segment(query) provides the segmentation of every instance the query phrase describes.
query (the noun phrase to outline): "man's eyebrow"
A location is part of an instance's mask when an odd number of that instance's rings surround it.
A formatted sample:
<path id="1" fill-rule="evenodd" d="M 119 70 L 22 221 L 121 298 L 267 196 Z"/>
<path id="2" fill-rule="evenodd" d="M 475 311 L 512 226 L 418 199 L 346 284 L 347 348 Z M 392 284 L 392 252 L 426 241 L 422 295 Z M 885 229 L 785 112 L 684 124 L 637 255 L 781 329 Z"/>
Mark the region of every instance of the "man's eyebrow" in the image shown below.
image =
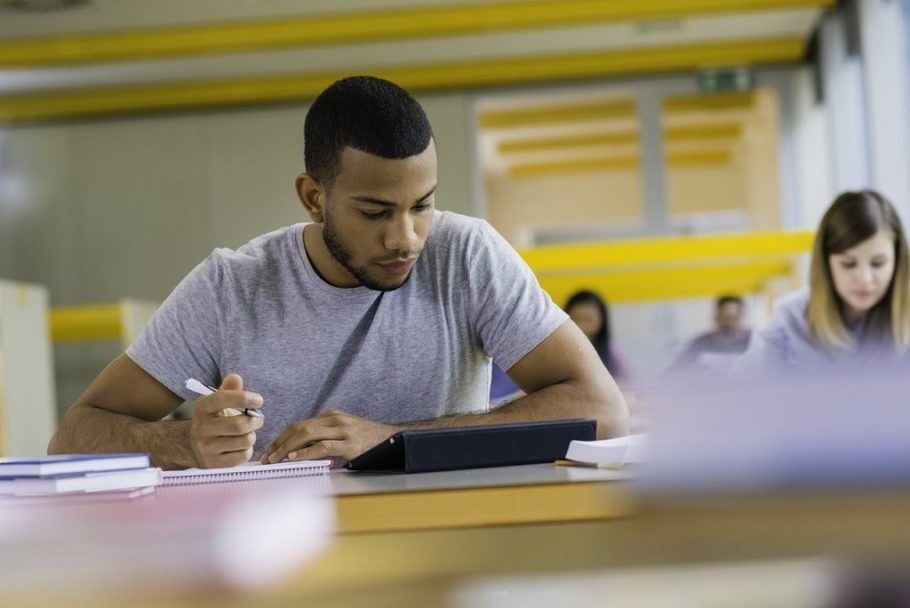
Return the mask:
<path id="1" fill-rule="evenodd" d="M 355 196 L 350 197 L 354 200 L 360 202 L 378 205 L 385 207 L 394 207 L 398 206 L 397 203 L 367 196 Z M 416 200 L 415 204 L 421 203 L 434 194 L 438 185 L 434 185 L 428 192 Z"/>

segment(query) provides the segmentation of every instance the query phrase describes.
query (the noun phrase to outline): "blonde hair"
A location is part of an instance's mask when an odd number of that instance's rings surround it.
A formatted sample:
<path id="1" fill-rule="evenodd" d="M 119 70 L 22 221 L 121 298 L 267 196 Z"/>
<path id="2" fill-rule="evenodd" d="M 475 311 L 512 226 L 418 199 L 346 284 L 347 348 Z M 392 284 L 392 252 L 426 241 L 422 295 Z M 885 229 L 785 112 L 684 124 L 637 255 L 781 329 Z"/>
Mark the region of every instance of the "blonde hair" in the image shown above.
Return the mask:
<path id="1" fill-rule="evenodd" d="M 843 317 L 843 302 L 836 292 L 829 265 L 829 256 L 843 252 L 872 237 L 881 230 L 888 232 L 894 239 L 895 266 L 890 286 L 881 300 L 867 314 L 867 332 L 884 344 L 890 343 L 897 354 L 903 354 L 910 344 L 910 257 L 901 222 L 893 206 L 880 194 L 870 189 L 857 192 L 846 192 L 838 196 L 823 216 L 814 241 L 810 270 L 810 294 L 807 319 L 810 332 L 814 339 L 832 354 L 846 352 L 855 346 L 849 336 Z"/>

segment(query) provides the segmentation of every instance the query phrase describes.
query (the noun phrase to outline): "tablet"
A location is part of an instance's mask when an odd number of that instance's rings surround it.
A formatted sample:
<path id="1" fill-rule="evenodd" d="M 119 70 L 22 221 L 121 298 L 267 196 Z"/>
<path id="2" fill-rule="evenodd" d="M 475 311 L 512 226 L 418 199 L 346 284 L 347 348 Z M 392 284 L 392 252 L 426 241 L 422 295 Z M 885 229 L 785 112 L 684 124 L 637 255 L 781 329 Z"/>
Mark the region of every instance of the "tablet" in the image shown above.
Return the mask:
<path id="1" fill-rule="evenodd" d="M 572 419 L 566 420 L 531 422 L 478 426 L 406 430 L 396 434 L 347 462 L 346 468 L 353 470 L 410 473 L 529 464 L 554 461 L 565 457 L 569 444 L 573 440 L 595 440 L 596 424 L 594 420 Z"/>

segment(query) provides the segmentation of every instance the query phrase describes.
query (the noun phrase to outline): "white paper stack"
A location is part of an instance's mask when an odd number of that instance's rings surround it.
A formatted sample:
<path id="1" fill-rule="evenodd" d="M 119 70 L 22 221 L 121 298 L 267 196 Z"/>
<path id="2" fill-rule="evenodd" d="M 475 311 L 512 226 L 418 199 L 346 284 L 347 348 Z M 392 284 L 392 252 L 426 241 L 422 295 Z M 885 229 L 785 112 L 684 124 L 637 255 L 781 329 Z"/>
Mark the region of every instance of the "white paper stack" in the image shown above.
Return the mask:
<path id="1" fill-rule="evenodd" d="M 576 440 L 571 441 L 565 457 L 569 460 L 584 463 L 594 464 L 604 467 L 620 467 L 626 464 L 638 464 L 646 462 L 647 437 L 643 434 L 634 434 L 605 440 L 584 441 Z"/>

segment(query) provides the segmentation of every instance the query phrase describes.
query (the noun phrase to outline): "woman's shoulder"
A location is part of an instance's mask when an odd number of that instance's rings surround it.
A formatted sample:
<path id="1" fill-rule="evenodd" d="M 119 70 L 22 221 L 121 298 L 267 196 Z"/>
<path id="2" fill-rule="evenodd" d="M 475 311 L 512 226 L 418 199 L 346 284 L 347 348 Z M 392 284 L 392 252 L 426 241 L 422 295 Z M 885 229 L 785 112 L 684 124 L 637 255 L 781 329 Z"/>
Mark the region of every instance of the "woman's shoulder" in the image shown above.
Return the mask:
<path id="1" fill-rule="evenodd" d="M 803 288 L 780 296 L 774 303 L 774 310 L 780 314 L 790 315 L 794 314 L 798 314 L 804 317 L 808 307 L 809 301 L 809 292 L 807 288 Z"/>
<path id="2" fill-rule="evenodd" d="M 784 295 L 777 299 L 774 304 L 770 322 L 767 329 L 788 334 L 807 335 L 808 329 L 807 313 L 809 302 L 809 293 L 807 289 L 802 289 Z"/>
<path id="3" fill-rule="evenodd" d="M 796 363 L 812 349 L 806 316 L 808 304 L 808 290 L 799 290 L 784 295 L 775 300 L 770 318 L 760 330 L 752 332 L 750 343 L 746 351 L 733 364 L 733 368 L 742 371 L 760 371 L 783 370 Z"/>

